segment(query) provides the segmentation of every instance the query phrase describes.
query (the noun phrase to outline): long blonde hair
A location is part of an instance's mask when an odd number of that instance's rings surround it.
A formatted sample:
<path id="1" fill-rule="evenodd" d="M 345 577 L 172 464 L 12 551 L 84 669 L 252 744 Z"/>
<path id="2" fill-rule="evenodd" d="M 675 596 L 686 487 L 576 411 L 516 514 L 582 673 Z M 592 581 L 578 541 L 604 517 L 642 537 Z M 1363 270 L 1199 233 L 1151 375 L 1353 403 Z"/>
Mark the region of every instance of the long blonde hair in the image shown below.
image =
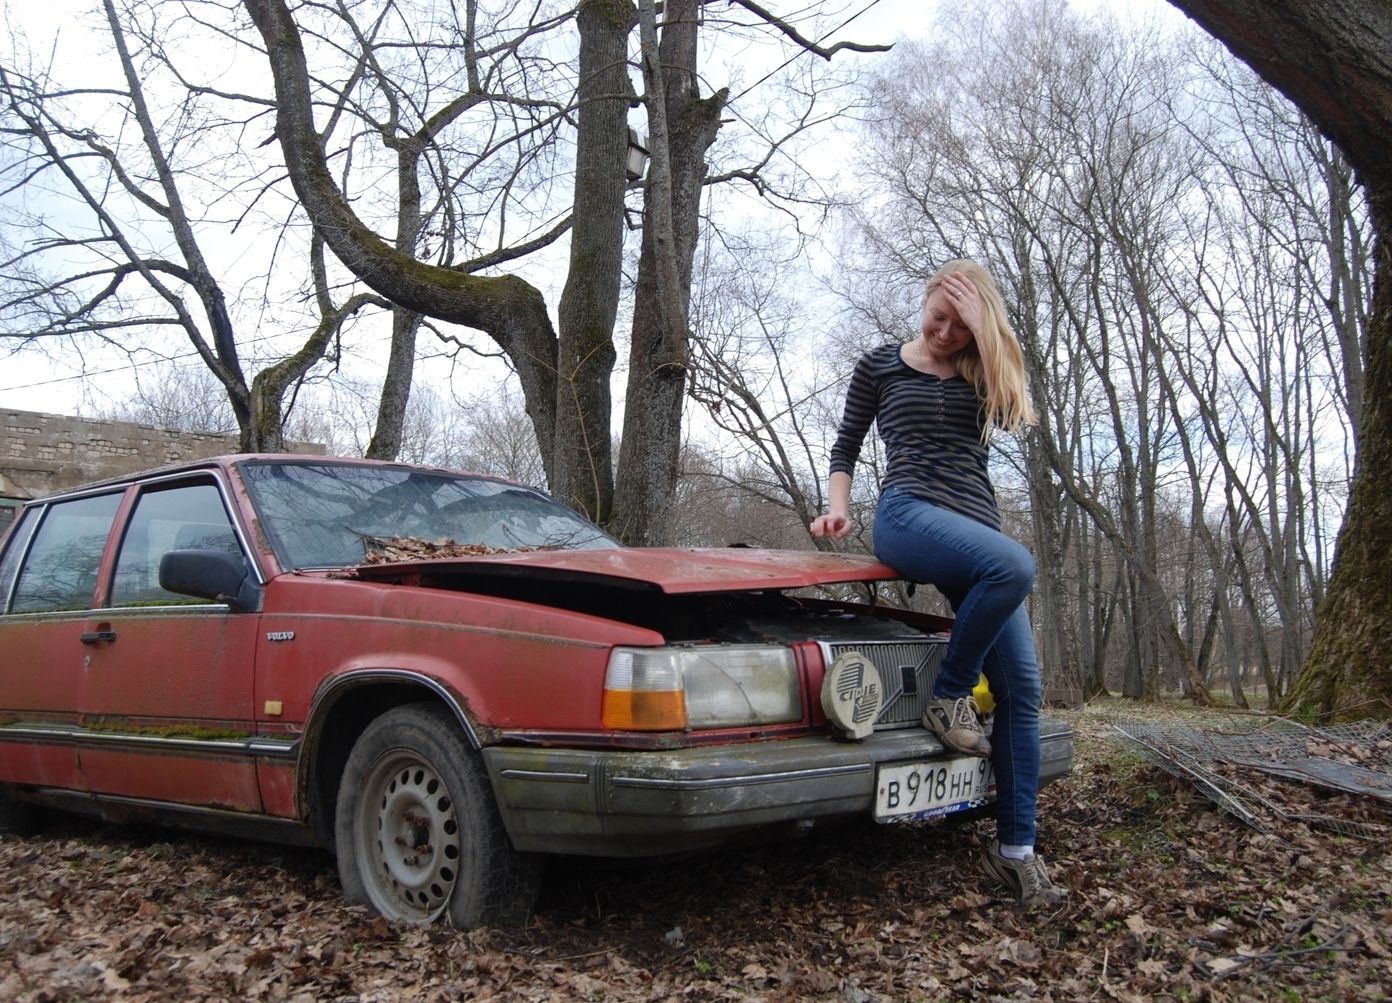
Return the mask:
<path id="1" fill-rule="evenodd" d="M 981 265 L 969 258 L 946 262 L 925 285 L 922 306 L 926 310 L 928 298 L 950 274 L 961 272 L 974 284 L 982 298 L 981 331 L 950 360 L 960 374 L 972 384 L 985 405 L 987 419 L 982 439 L 988 439 L 994 426 L 1013 432 L 1022 424 L 1037 425 L 1038 417 L 1029 399 L 1025 377 L 1022 348 L 1006 319 L 1005 306 L 993 278 Z"/>

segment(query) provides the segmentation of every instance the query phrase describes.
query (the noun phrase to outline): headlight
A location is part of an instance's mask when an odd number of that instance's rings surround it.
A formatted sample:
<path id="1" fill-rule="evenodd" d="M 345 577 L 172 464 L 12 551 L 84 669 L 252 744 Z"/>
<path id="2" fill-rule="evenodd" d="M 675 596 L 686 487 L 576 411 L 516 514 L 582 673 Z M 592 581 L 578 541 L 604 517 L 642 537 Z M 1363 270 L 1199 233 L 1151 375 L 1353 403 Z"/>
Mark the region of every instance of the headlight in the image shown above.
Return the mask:
<path id="1" fill-rule="evenodd" d="M 719 645 L 647 648 L 616 648 L 611 655 L 606 676 L 602 720 L 604 727 L 616 730 L 675 730 L 720 728 L 793 722 L 803 717 L 799 678 L 792 650 L 781 645 Z"/>

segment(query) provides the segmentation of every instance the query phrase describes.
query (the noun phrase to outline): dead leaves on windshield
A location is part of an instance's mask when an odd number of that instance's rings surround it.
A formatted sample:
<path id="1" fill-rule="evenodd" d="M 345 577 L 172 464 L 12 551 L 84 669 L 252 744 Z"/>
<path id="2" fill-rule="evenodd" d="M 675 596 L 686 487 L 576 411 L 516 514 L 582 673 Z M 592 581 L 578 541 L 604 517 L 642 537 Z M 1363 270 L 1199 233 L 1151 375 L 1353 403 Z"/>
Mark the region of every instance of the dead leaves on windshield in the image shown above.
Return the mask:
<path id="1" fill-rule="evenodd" d="M 368 547 L 363 564 L 388 564 L 431 559 L 486 556 L 519 552 L 533 548 L 496 548 L 480 544 L 460 544 L 448 538 L 432 541 L 414 537 L 386 537 L 365 536 Z"/>
<path id="2" fill-rule="evenodd" d="M 76 1000 L 454 1001 L 729 1001 L 1072 1000 L 1374 1000 L 1392 985 L 1392 844 L 1296 829 L 1285 843 L 1215 813 L 1209 801 L 1157 770 L 1086 740 L 1077 774 L 1044 792 L 1041 849 L 1074 896 L 1057 911 L 1025 911 L 1000 900 L 974 862 L 990 824 L 880 828 L 866 822 L 792 843 L 640 867 L 571 860 L 553 861 L 534 918 L 524 929 L 462 932 L 394 926 L 343 904 L 330 857 L 309 851 L 59 819 L 40 837 L 0 837 L 0 999 L 37 1003 Z M 1315 808 L 1327 795 L 1308 789 Z"/>

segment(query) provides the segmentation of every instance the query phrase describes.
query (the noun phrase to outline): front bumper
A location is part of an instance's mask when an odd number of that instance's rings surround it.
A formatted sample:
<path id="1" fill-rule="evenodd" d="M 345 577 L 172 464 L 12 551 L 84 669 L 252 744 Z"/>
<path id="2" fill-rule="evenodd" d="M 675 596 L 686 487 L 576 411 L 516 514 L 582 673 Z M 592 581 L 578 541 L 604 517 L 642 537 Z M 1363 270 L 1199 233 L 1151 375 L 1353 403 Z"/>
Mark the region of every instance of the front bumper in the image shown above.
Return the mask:
<path id="1" fill-rule="evenodd" d="M 822 737 L 644 752 L 497 746 L 483 749 L 483 754 L 504 822 L 518 851 L 630 857 L 661 855 L 716 846 L 742 837 L 796 835 L 821 822 L 871 813 L 877 764 L 943 757 L 942 744 L 929 732 L 915 728 L 878 732 L 858 744 Z M 1044 717 L 1041 721 L 1041 786 L 1066 775 L 1073 758 L 1073 729 L 1061 722 Z"/>

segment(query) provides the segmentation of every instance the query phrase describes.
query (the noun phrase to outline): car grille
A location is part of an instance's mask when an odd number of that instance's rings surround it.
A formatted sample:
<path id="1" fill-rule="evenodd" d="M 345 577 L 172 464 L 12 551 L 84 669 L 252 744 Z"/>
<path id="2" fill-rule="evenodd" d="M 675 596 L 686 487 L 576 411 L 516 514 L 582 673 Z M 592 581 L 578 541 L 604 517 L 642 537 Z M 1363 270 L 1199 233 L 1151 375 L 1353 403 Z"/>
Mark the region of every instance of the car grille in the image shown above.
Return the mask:
<path id="1" fill-rule="evenodd" d="M 910 641 L 866 641 L 850 643 L 819 642 L 828 669 L 838 656 L 847 651 L 859 651 L 877 668 L 885 695 L 884 704 L 875 724 L 877 730 L 919 726 L 947 644 L 947 637 Z"/>

